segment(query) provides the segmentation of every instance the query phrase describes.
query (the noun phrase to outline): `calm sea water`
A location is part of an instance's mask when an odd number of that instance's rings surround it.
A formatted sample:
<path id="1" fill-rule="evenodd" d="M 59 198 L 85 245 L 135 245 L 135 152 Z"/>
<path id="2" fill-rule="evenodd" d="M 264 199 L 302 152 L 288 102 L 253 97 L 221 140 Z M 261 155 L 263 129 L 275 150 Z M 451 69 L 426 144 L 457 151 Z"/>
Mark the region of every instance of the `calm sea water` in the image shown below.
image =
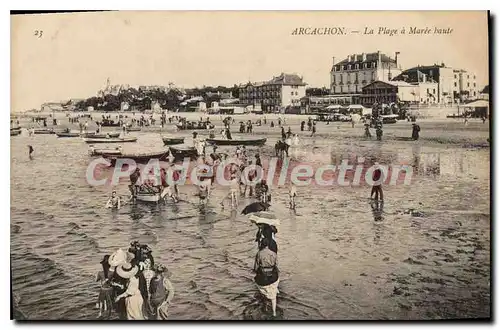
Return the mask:
<path id="1" fill-rule="evenodd" d="M 359 139 L 332 139 L 303 137 L 295 158 L 314 163 L 327 163 L 349 153 L 369 157 L 375 155 L 381 163 L 420 160 L 420 173 L 409 186 L 402 185 L 385 187 L 385 203 L 381 221 L 374 221 L 374 214 L 368 200 L 370 187 L 300 188 L 296 215 L 287 209 L 287 189 L 273 188 L 273 209 L 281 220 L 278 237 L 281 278 L 278 306 L 283 319 L 427 319 L 465 317 L 486 317 L 490 315 L 490 272 L 489 149 L 465 149 L 460 147 L 428 145 L 422 143 L 395 141 L 379 144 Z M 17 308 L 29 319 L 95 319 L 98 285 L 94 281 L 102 256 L 138 240 L 151 246 L 157 260 L 169 266 L 176 292 L 170 311 L 170 319 L 237 319 L 264 318 L 255 297 L 256 289 L 251 271 L 256 250 L 255 227 L 240 212 L 252 199 L 242 201 L 237 211 L 221 210 L 218 203 L 227 190 L 216 187 L 212 203 L 203 211 L 196 207 L 193 186 L 180 187 L 183 201 L 176 205 L 127 205 L 115 213 L 104 207 L 111 188 L 89 186 L 84 177 L 89 161 L 88 146 L 78 138 L 59 139 L 51 134 L 28 137 L 24 131 L 21 136 L 11 137 L 11 249 L 13 293 Z M 160 150 L 163 144 L 158 133 L 137 132 L 139 143 L 124 145 L 126 150 Z M 423 217 L 414 217 L 400 212 L 408 207 L 423 211 Z M 275 139 L 274 135 L 260 152 L 269 156 Z M 28 160 L 27 144 L 35 148 L 35 160 Z M 119 194 L 128 195 L 127 182 L 118 187 Z"/>

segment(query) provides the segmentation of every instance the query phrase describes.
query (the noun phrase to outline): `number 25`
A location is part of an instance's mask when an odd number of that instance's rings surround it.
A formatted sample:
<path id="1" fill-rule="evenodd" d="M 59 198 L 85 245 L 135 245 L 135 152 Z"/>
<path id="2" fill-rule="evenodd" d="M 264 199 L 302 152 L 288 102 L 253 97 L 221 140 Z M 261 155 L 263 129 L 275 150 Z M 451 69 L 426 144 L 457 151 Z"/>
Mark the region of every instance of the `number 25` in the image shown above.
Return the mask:
<path id="1" fill-rule="evenodd" d="M 43 31 L 41 30 L 35 30 L 34 35 L 37 36 L 39 37 L 37 38 L 41 38 L 43 34 Z"/>

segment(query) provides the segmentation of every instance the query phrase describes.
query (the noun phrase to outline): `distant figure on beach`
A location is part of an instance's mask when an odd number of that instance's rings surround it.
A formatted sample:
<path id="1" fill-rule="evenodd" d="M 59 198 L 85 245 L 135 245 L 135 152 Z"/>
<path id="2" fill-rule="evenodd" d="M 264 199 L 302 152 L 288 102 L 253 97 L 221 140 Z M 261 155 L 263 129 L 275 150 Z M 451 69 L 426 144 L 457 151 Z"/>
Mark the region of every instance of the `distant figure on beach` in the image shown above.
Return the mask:
<path id="1" fill-rule="evenodd" d="M 286 138 L 286 135 L 284 127 L 282 125 L 281 130 L 281 134 L 283 142 Z"/>
<path id="2" fill-rule="evenodd" d="M 275 126 L 273 121 L 271 121 L 270 126 L 271 128 L 275 128 L 273 127 Z"/>
<path id="3" fill-rule="evenodd" d="M 316 131 L 316 122 L 313 122 L 312 127 L 312 132 L 311 137 L 313 137 L 315 135 Z"/>
<path id="4" fill-rule="evenodd" d="M 296 205 L 295 200 L 296 196 L 297 198 L 297 192 L 296 187 L 293 183 L 290 185 L 289 194 L 289 205 L 290 209 L 295 210 Z"/>
<path id="5" fill-rule="evenodd" d="M 412 139 L 414 140 L 418 140 L 419 138 L 420 126 L 418 124 L 414 123 L 412 123 Z"/>
<path id="6" fill-rule="evenodd" d="M 375 200 L 379 200 L 379 193 L 380 195 L 380 200 L 383 201 L 383 192 L 382 190 L 383 174 L 378 162 L 374 162 L 374 169 L 372 177 L 373 183 L 370 198 L 374 199 L 373 198 L 374 194 L 375 196 Z"/>
<path id="7" fill-rule="evenodd" d="M 300 125 L 300 130 L 303 131 L 304 131 L 305 121 L 302 121 Z"/>
<path id="8" fill-rule="evenodd" d="M 32 159 L 33 159 L 33 155 L 34 151 L 33 147 L 30 145 L 28 145 L 29 151 L 29 158 Z"/>

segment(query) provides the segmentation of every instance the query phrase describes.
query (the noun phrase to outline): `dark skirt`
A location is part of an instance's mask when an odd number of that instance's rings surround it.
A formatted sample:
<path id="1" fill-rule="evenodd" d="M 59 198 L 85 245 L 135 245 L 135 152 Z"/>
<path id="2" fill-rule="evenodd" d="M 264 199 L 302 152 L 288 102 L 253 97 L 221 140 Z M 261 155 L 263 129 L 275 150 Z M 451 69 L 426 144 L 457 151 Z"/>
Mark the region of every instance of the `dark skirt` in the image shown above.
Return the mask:
<path id="1" fill-rule="evenodd" d="M 274 267 L 272 272 L 264 272 L 259 269 L 257 272 L 257 274 L 254 279 L 257 285 L 262 286 L 266 286 L 276 282 L 278 280 L 279 276 L 279 272 L 277 268 L 278 267 Z"/>

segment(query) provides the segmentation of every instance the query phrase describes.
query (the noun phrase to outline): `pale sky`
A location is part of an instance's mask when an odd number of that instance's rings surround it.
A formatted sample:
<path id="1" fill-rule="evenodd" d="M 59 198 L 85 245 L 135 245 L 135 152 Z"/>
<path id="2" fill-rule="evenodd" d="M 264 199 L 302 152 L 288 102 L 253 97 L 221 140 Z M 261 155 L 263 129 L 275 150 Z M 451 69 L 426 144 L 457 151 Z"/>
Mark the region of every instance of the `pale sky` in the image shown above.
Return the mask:
<path id="1" fill-rule="evenodd" d="M 11 16 L 11 82 L 12 112 L 40 107 L 41 103 L 94 96 L 109 76 L 112 84 L 149 85 L 166 85 L 170 82 L 185 88 L 206 85 L 221 85 L 230 86 L 248 81 L 267 80 L 283 72 L 301 74 L 310 87 L 329 86 L 332 57 L 339 61 L 350 55 L 380 51 L 392 57 L 396 51 L 400 51 L 399 62 L 403 68 L 444 62 L 448 66 L 464 69 L 476 73 L 479 89 L 488 83 L 488 41 L 487 12 L 438 12 L 426 11 L 410 12 L 318 11 L 296 12 L 189 12 L 185 11 L 171 12 L 154 11 L 142 12 L 118 12 L 32 15 Z M 292 35 L 293 29 L 302 27 L 345 27 L 348 35 Z M 453 28 L 452 33 L 447 35 L 409 35 L 408 27 Z M 407 34 L 395 36 L 377 35 L 379 27 L 397 29 L 406 28 Z M 375 29 L 375 35 L 363 35 L 365 27 Z M 34 35 L 36 29 L 43 31 L 41 39 Z M 359 30 L 360 34 L 351 34 L 351 30 Z"/>

